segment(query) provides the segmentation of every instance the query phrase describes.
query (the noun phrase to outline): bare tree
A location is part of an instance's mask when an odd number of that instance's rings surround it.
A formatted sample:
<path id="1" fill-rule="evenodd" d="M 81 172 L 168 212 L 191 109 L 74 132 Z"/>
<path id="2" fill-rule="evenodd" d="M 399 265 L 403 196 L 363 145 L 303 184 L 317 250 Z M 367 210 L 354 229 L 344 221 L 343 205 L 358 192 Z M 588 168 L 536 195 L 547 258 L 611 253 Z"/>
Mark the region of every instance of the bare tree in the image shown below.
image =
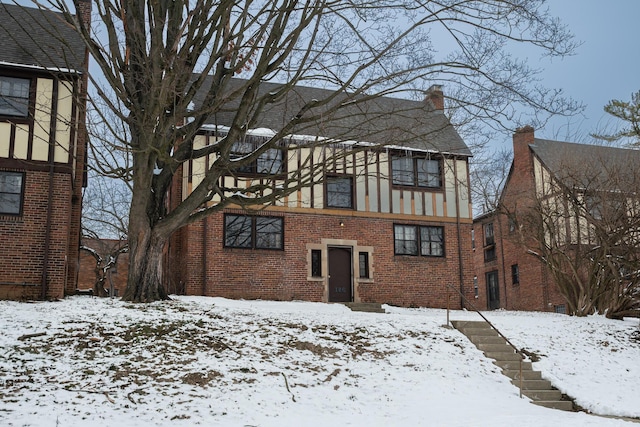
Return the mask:
<path id="1" fill-rule="evenodd" d="M 171 234 L 180 228 L 231 205 L 264 206 L 322 178 L 322 172 L 313 168 L 292 172 L 285 179 L 274 173 L 270 182 L 222 189 L 219 177 L 235 173 L 275 147 L 282 148 L 291 134 L 315 135 L 358 111 L 359 120 L 386 124 L 381 110 L 370 115 L 368 105 L 386 95 L 409 97 L 434 83 L 447 83 L 450 95 L 447 103 L 461 124 L 478 119 L 495 128 L 508 128 L 524 108 L 542 121 L 549 114 L 572 114 L 580 107 L 563 97 L 562 92 L 536 87 L 536 72 L 523 61 L 509 55 L 506 48 L 515 42 L 537 46 L 544 55 L 559 56 L 571 54 L 575 45 L 569 32 L 544 9 L 544 0 L 439 0 L 435 1 L 379 0 L 356 1 L 322 0 L 220 1 L 206 0 L 161 2 L 97 0 L 93 30 L 76 20 L 63 0 L 49 0 L 49 7 L 61 11 L 85 40 L 99 73 L 91 74 L 96 89 L 93 102 L 100 100 L 119 120 L 103 120 L 113 137 L 114 151 L 125 153 L 126 160 L 104 169 L 107 174 L 131 179 L 132 195 L 128 228 L 130 267 L 125 300 L 150 301 L 164 298 L 162 253 Z M 296 85 L 304 84 L 333 89 L 326 97 L 306 100 L 275 127 L 267 140 L 234 159 L 233 148 L 269 109 L 294 93 Z M 167 210 L 167 192 L 186 160 L 212 157 L 204 178 L 173 210 Z M 209 146 L 194 148 L 194 139 L 208 117 L 227 114 L 226 128 Z M 343 139 L 366 141 L 366 135 L 358 135 L 353 126 Z M 277 89 L 264 91 L 266 82 L 279 82 Z M 312 144 L 321 145 L 336 141 L 317 139 Z M 541 125 L 535 118 L 524 117 L 527 122 Z M 450 46 L 443 55 L 439 53 L 440 46 Z M 76 9 L 85 0 L 73 0 Z M 231 79 L 239 73 L 243 81 Z"/>
<path id="2" fill-rule="evenodd" d="M 504 148 L 492 151 L 482 150 L 474 155 L 470 165 L 470 176 L 472 200 L 474 201 L 474 214 L 478 215 L 490 212 L 499 209 L 500 198 L 507 179 L 512 161 L 513 155 L 511 151 Z"/>
<path id="3" fill-rule="evenodd" d="M 126 239 L 96 239 L 83 236 L 81 243 L 80 250 L 92 256 L 95 261 L 94 271 L 95 277 L 95 281 L 92 290 L 92 294 L 103 297 L 114 295 L 109 289 L 111 288 L 111 275 L 117 267 L 120 256 L 128 252 L 128 245 Z"/>
<path id="4" fill-rule="evenodd" d="M 560 174 L 553 177 L 544 173 L 532 200 L 521 202 L 520 206 L 505 207 L 509 216 L 517 225 L 519 241 L 528 249 L 528 253 L 537 258 L 547 267 L 561 294 L 566 298 L 569 314 L 583 316 L 597 312 L 611 318 L 620 318 L 640 314 L 640 218 L 640 174 L 635 166 L 639 156 L 632 156 L 633 152 L 619 149 L 603 157 L 586 160 L 585 156 L 564 160 L 556 166 Z"/>

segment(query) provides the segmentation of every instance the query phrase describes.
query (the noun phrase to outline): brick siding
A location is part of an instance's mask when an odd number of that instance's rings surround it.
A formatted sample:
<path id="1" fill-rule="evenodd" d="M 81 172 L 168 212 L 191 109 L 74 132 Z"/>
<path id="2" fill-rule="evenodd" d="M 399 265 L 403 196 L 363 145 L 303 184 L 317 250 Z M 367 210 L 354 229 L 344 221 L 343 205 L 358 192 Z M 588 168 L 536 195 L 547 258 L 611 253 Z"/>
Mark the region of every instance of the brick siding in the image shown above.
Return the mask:
<path id="1" fill-rule="evenodd" d="M 388 219 L 359 218 L 296 213 L 286 213 L 284 219 L 285 250 L 254 250 L 223 247 L 223 214 L 217 214 L 181 230 L 180 237 L 174 240 L 170 260 L 170 278 L 183 281 L 175 286 L 183 286 L 187 295 L 203 295 L 250 299 L 326 301 L 325 281 L 315 278 L 309 281 L 308 244 L 321 244 L 324 238 L 339 241 L 356 241 L 358 246 L 374 247 L 370 260 L 372 280 L 361 281 L 354 277 L 355 293 L 360 301 L 384 303 L 408 307 L 447 307 L 446 283 L 459 288 L 458 238 L 455 224 L 414 222 L 421 225 L 443 225 L 445 232 L 445 257 L 394 256 L 393 221 Z M 471 224 L 461 224 L 464 286 L 467 297 L 472 297 L 472 258 L 470 234 Z M 451 300 L 452 307 L 460 307 L 460 296 L 453 296 Z M 401 224 L 413 224 L 411 220 Z"/>

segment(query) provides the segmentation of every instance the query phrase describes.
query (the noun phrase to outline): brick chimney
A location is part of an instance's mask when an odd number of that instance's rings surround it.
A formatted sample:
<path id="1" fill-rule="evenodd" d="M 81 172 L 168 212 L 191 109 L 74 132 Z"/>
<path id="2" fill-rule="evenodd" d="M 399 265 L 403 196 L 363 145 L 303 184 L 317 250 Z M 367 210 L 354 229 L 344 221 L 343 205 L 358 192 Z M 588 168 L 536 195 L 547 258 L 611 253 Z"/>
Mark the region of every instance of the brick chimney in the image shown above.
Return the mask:
<path id="1" fill-rule="evenodd" d="M 76 13 L 78 18 L 88 30 L 91 26 L 91 16 L 92 4 L 91 0 L 79 0 L 78 3 Z"/>
<path id="2" fill-rule="evenodd" d="M 444 97 L 442 87 L 442 85 L 438 85 L 434 84 L 427 90 L 426 95 L 426 101 L 430 102 L 436 110 L 444 111 Z"/>
<path id="3" fill-rule="evenodd" d="M 516 130 L 513 136 L 513 156 L 514 172 L 522 177 L 529 176 L 533 177 L 533 164 L 532 157 L 529 146 L 534 143 L 534 128 L 528 125 Z"/>

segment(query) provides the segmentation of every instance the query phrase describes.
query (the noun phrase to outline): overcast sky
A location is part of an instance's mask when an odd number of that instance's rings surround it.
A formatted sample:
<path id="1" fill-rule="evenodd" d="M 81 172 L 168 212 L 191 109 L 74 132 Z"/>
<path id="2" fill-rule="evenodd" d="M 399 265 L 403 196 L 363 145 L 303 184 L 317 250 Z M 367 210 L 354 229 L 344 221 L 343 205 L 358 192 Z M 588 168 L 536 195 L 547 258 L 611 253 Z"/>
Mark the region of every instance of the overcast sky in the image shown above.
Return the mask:
<path id="1" fill-rule="evenodd" d="M 560 60 L 555 60 L 550 64 L 546 62 L 539 64 L 544 70 L 544 86 L 564 89 L 568 96 L 585 104 L 587 108 L 583 117 L 576 117 L 569 120 L 564 118 L 555 120 L 544 129 L 536 129 L 536 137 L 581 142 L 581 138 L 602 127 L 615 125 L 603 110 L 604 105 L 611 99 L 630 100 L 632 92 L 640 91 L 640 0 L 549 0 L 548 4 L 552 14 L 560 18 L 583 44 L 578 48 L 576 55 Z"/>

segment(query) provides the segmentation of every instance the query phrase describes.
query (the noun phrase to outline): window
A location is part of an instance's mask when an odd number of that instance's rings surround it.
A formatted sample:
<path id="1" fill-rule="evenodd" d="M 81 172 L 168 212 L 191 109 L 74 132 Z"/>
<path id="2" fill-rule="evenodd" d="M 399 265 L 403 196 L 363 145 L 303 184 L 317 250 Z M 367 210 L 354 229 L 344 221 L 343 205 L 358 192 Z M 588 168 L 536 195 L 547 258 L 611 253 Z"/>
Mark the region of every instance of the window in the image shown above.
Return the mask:
<path id="1" fill-rule="evenodd" d="M 443 256 L 443 248 L 444 244 L 443 235 L 443 227 L 420 227 L 421 253 L 422 255 L 435 256 Z"/>
<path id="2" fill-rule="evenodd" d="M 485 246 L 493 245 L 494 243 L 494 234 L 493 223 L 484 224 L 484 226 Z"/>
<path id="3" fill-rule="evenodd" d="M 30 81 L 29 79 L 0 76 L 0 115 L 5 115 L 23 117 L 27 117 L 29 109 L 30 87 Z"/>
<path id="4" fill-rule="evenodd" d="M 566 306 L 564 305 L 555 305 L 554 308 L 555 313 L 562 314 L 566 314 Z"/>
<path id="5" fill-rule="evenodd" d="M 254 161 L 243 165 L 234 169 L 237 173 L 246 174 L 269 175 L 276 175 L 284 172 L 283 151 L 277 148 L 269 148 L 264 152 Z M 234 143 L 231 150 L 231 159 L 237 159 L 251 153 L 258 148 L 258 144 L 253 142 L 243 141 Z"/>
<path id="6" fill-rule="evenodd" d="M 393 184 L 398 185 L 431 188 L 438 188 L 442 187 L 441 167 L 441 161 L 438 159 L 432 159 L 428 157 L 423 157 L 401 156 L 392 156 L 392 180 Z"/>
<path id="7" fill-rule="evenodd" d="M 512 284 L 515 285 L 519 284 L 519 268 L 518 264 L 515 264 L 511 266 Z"/>
<path id="8" fill-rule="evenodd" d="M 0 214 L 13 215 L 20 215 L 22 210 L 22 206 L 24 182 L 24 174 L 20 172 L 10 172 L 0 171 Z"/>
<path id="9" fill-rule="evenodd" d="M 311 276 L 314 277 L 321 277 L 322 275 L 322 269 L 321 250 L 312 250 L 311 253 Z"/>
<path id="10" fill-rule="evenodd" d="M 224 243 L 225 247 L 243 248 L 252 249 L 283 249 L 283 218 L 262 216 L 230 215 L 225 215 Z"/>
<path id="11" fill-rule="evenodd" d="M 484 256 L 485 262 L 495 261 L 496 257 L 496 249 L 494 245 L 493 245 L 486 248 L 485 248 L 484 252 Z"/>
<path id="12" fill-rule="evenodd" d="M 483 225 L 484 233 L 484 245 L 485 247 L 484 252 L 484 256 L 485 262 L 492 261 L 496 259 L 496 251 L 495 244 L 493 223 L 488 223 Z"/>
<path id="13" fill-rule="evenodd" d="M 351 177 L 327 177 L 325 182 L 326 194 L 326 207 L 349 208 L 353 208 L 353 181 Z"/>
<path id="14" fill-rule="evenodd" d="M 370 278 L 369 267 L 369 253 L 367 252 L 359 252 L 359 277 L 364 279 L 369 278 Z"/>
<path id="15" fill-rule="evenodd" d="M 394 241 L 395 253 L 398 255 L 411 255 L 434 256 L 440 257 L 444 256 L 444 227 L 422 226 L 394 225 Z"/>

